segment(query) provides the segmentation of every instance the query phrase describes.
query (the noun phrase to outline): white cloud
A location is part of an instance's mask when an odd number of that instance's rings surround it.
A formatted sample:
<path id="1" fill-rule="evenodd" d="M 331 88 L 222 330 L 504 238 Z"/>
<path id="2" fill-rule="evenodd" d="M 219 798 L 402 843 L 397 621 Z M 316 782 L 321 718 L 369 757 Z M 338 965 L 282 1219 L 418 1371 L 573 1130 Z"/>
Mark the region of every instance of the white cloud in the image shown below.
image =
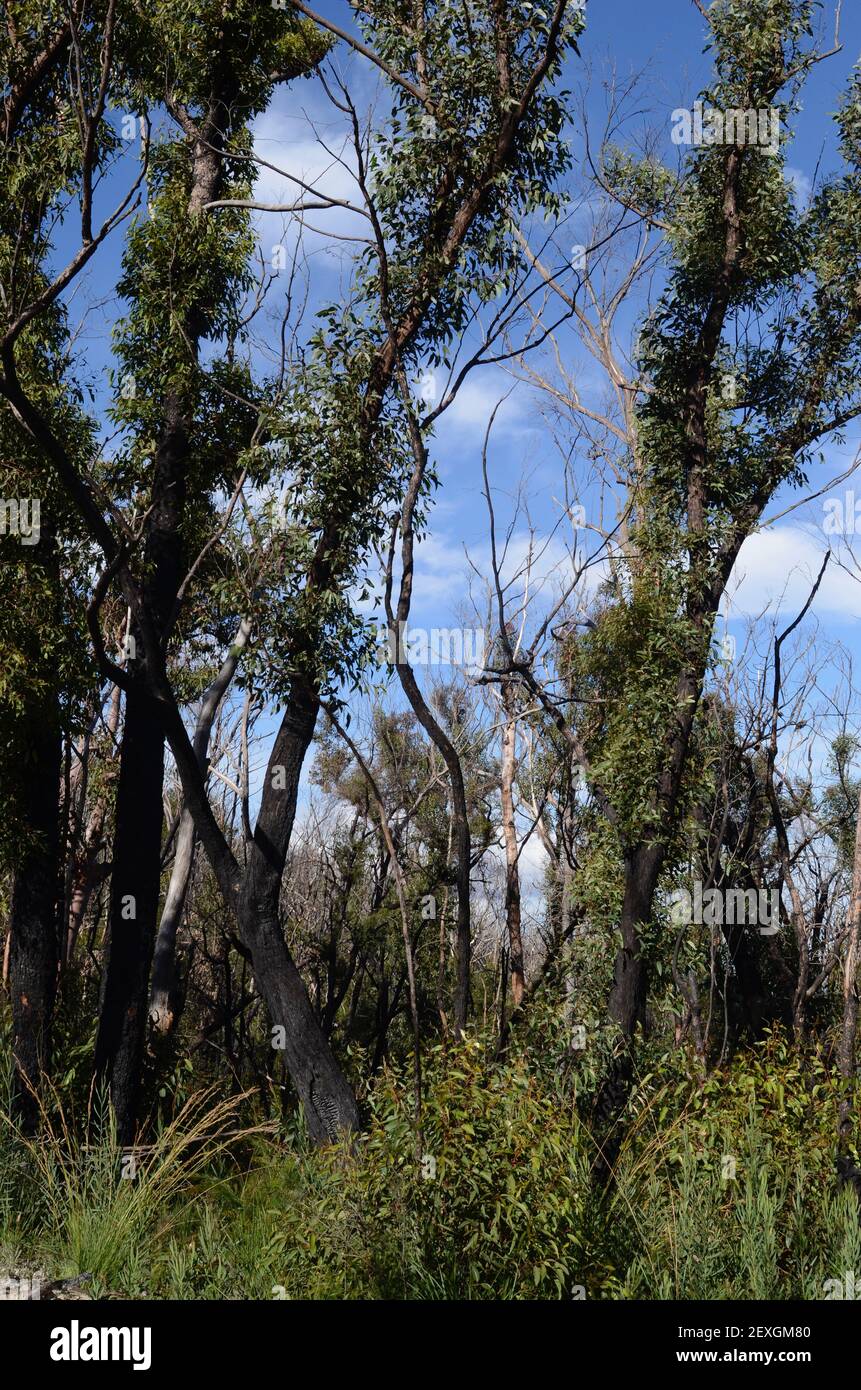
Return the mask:
<path id="1" fill-rule="evenodd" d="M 449 536 L 431 533 L 416 547 L 416 606 L 451 605 L 465 598 L 470 587 L 478 602 L 483 599 L 483 577 L 492 577 L 490 545 L 488 538 L 466 546 Z M 515 532 L 505 547 L 504 536 L 498 539 L 500 565 L 503 582 L 518 581 L 511 591 L 511 598 L 522 592 L 532 544 L 531 572 L 529 586 L 538 612 L 572 581 L 575 572 L 572 553 L 565 541 L 565 533 L 561 531 L 549 543 L 544 536 L 531 541 L 527 531 Z M 600 580 L 598 565 L 583 577 L 581 584 L 591 590 Z M 476 506 L 484 509 L 483 499 L 476 498 Z M 581 543 L 588 549 L 588 539 Z"/>
<path id="2" fill-rule="evenodd" d="M 828 544 L 822 532 L 797 526 L 775 526 L 756 533 L 744 543 L 727 589 L 730 616 L 756 616 L 767 610 L 773 613 L 798 613 L 805 604 L 821 567 Z M 861 584 L 835 562 L 835 555 L 829 563 L 813 605 L 814 613 L 837 615 L 852 620 L 861 619 Z"/>
<path id="3" fill-rule="evenodd" d="M 519 865 L 523 895 L 539 899 L 543 892 L 545 876 L 549 860 L 548 854 L 538 833 L 534 831 L 521 849 Z"/>
<path id="4" fill-rule="evenodd" d="M 464 431 L 475 432 L 483 437 L 494 409 L 498 406 L 494 421 L 492 439 L 501 433 L 521 427 L 525 424 L 525 403 L 517 390 L 511 392 L 512 380 L 501 372 L 479 368 L 462 383 L 455 399 L 440 418 L 438 432 L 443 440 L 447 430 L 460 434 Z M 445 387 L 445 379 L 436 373 L 440 394 Z"/>
<path id="5" fill-rule="evenodd" d="M 271 107 L 254 127 L 254 154 L 275 168 L 258 167 L 252 197 L 261 203 L 287 205 L 330 198 L 361 207 L 362 198 L 355 179 L 355 152 L 343 128 L 333 128 L 331 121 L 322 125 L 317 139 L 316 123 L 303 113 L 299 116 Z M 342 207 L 315 209 L 299 215 L 257 211 L 253 217 L 264 255 L 269 256 L 276 245 L 292 248 L 301 230 L 306 251 L 321 250 L 340 258 L 347 243 L 329 238 L 368 237 L 368 224 L 365 218 Z M 305 190 L 295 180 L 309 186 Z M 320 144 L 324 140 L 329 152 Z"/>
<path id="6" fill-rule="evenodd" d="M 801 211 L 808 206 L 812 195 L 812 183 L 810 179 L 801 169 L 794 167 L 787 167 L 785 171 L 786 180 L 790 183 L 797 208 Z"/>

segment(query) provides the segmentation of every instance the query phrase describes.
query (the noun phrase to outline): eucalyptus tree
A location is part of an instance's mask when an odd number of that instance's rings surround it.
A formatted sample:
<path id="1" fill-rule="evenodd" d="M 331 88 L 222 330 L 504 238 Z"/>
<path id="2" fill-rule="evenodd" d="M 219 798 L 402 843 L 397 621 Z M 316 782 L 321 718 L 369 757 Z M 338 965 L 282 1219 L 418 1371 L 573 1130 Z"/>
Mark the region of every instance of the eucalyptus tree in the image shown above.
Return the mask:
<path id="1" fill-rule="evenodd" d="M 11 223 L 3 388 L 19 433 L 29 432 L 31 454 L 60 465 L 61 480 L 109 515 L 116 532 L 103 528 L 98 540 L 135 552 L 154 639 L 165 653 L 177 622 L 188 551 L 211 520 L 210 493 L 235 470 L 258 425 L 246 371 L 216 360 L 201 366 L 201 346 L 234 333 L 253 246 L 246 213 L 235 211 L 210 219 L 205 205 L 223 191 L 247 192 L 249 123 L 267 104 L 275 85 L 311 70 L 329 45 L 315 28 L 258 6 L 161 7 L 142 16 L 134 6 L 56 8 L 57 43 L 40 48 L 51 28 L 50 6 L 10 16 L 5 174 L 11 219 L 17 197 L 19 214 Z M 97 1069 L 109 1075 L 122 1137 L 129 1138 L 135 1123 L 152 942 L 159 901 L 164 733 L 144 690 L 148 657 L 137 622 L 133 620 L 123 660 L 140 678 L 127 681 L 115 823 L 109 941 L 96 1053 Z M 95 463 L 93 444 L 76 456 L 68 426 L 57 427 L 21 367 L 28 366 L 28 334 L 41 339 L 48 367 L 61 377 L 69 356 L 61 331 L 49 327 L 63 319 L 60 296 L 110 233 L 137 207 L 144 174 L 148 180 L 147 216 L 131 227 L 117 292 L 131 304 L 117 334 L 114 417 L 122 443 L 107 462 Z M 140 169 L 115 212 L 94 231 L 94 195 L 99 181 L 119 160 L 126 137 L 140 130 Z M 46 269 L 57 203 L 78 197 L 81 221 L 81 249 L 53 281 Z M 151 143 L 148 111 L 162 102 L 179 135 Z M 60 779 L 46 768 L 38 793 L 49 800 Z M 126 107 L 121 132 L 107 114 L 110 107 Z M 64 45 L 73 60 L 60 62 Z M 40 720 L 46 738 L 52 721 Z"/>
<path id="2" fill-rule="evenodd" d="M 618 869 L 618 944 L 608 1010 L 626 1039 L 647 1022 L 649 932 L 661 880 L 686 852 L 704 794 L 701 750 L 708 736 L 701 703 L 714 653 L 715 620 L 734 564 L 775 493 L 784 486 L 801 487 L 822 445 L 861 414 L 861 243 L 858 236 L 861 110 L 858 73 L 851 75 L 835 123 L 843 169 L 823 179 L 808 207 L 795 202 L 784 153 L 811 68 L 840 51 L 812 39 L 818 6 L 805 0 L 717 0 L 703 13 L 714 58 L 714 78 L 693 110 L 667 111 L 664 135 L 679 145 L 679 171 L 662 163 L 658 139 L 648 139 L 645 159 L 613 143 L 588 156 L 601 203 L 611 201 L 643 230 L 629 273 L 602 306 L 593 276 L 600 255 L 588 256 L 583 276 L 596 321 L 573 303 L 586 347 L 605 369 L 616 414 L 593 410 L 570 381 L 563 392 L 578 420 L 597 425 L 595 445 L 620 493 L 618 537 L 589 627 L 566 650 L 567 693 L 578 713 L 565 721 L 573 745 L 579 745 Z M 663 264 L 658 300 L 645 317 L 627 373 L 617 356 L 619 310 L 641 273 L 655 263 L 655 234 Z M 531 255 L 549 285 L 555 278 Z M 535 690 L 529 668 L 520 675 Z"/>
<path id="3" fill-rule="evenodd" d="M 80 657 L 86 575 L 93 551 L 79 543 L 77 520 L 47 455 L 7 409 L 0 418 L 0 511 L 0 602 L 3 612 L 3 660 L 0 675 L 0 738 L 4 789 L 0 849 L 4 869 L 11 869 L 9 967 L 18 1099 L 26 1125 L 35 1123 L 40 1076 L 50 1063 L 51 1022 L 59 958 L 62 871 L 60 817 L 62 739 L 77 729 L 76 706 L 88 693 L 94 672 Z M 44 266 L 67 187 L 81 177 L 82 155 L 79 131 L 82 126 L 104 154 L 106 142 L 95 136 L 91 109 L 69 75 L 78 59 L 96 63 L 99 49 L 93 25 L 86 22 L 82 4 L 60 7 L 24 3 L 8 6 L 0 43 L 4 96 L 0 127 L 0 281 L 3 287 L 1 333 L 4 347 L 17 343 L 17 375 L 78 466 L 85 466 L 93 444 L 81 394 L 70 371 L 67 318 L 61 305 L 52 302 Z M 39 318 L 27 312 L 32 302 L 43 306 Z"/>
<path id="4" fill-rule="evenodd" d="M 407 384 L 422 366 L 439 366 L 480 305 L 514 286 L 523 267 L 507 226 L 538 206 L 557 206 L 552 185 L 569 161 L 560 136 L 565 111 L 557 98 L 542 89 L 558 72 L 561 54 L 583 28 L 582 6 L 559 3 L 551 10 L 506 15 L 499 6 L 442 4 L 426 10 L 415 26 L 375 10 L 367 28 L 375 49 L 399 70 L 389 134 L 363 151 L 349 94 L 343 93 L 344 108 L 354 120 L 357 173 L 369 223 L 370 246 L 355 303 L 344 316 L 331 310 L 331 331 L 295 405 L 304 437 L 291 436 L 300 532 L 318 537 L 304 570 L 298 631 L 286 656 L 299 678 L 292 682 L 295 714 L 304 709 L 304 722 L 289 744 L 289 778 L 295 782 L 314 726 L 321 636 L 327 641 L 322 615 L 331 603 L 328 627 L 347 635 L 354 621 L 343 606 L 344 588 L 370 544 L 382 542 L 385 514 L 395 512 L 386 576 L 386 613 L 398 676 L 413 710 L 447 764 L 454 810 L 457 876 L 457 984 L 454 1009 L 455 1029 L 465 1027 L 469 1006 L 471 845 L 464 775 L 454 745 L 422 694 L 399 636 L 410 616 L 413 534 L 433 482 L 427 447 L 428 430 L 450 398 L 423 418 Z M 391 603 L 394 540 L 400 528 L 402 573 L 397 605 Z M 358 652 L 344 661 L 343 649 L 323 661 L 322 671 L 347 675 Z M 364 364 L 349 397 L 342 394 L 357 362 Z M 381 475 L 374 453 L 390 456 Z M 315 413 L 325 426 L 307 429 Z M 316 435 L 318 453 L 309 453 L 309 441 Z M 308 658 L 316 648 L 317 673 Z"/>
<path id="5" fill-rule="evenodd" d="M 286 1034 L 285 1058 L 309 1113 L 312 1134 L 323 1139 L 355 1123 L 355 1111 L 323 1058 L 320 1039 L 295 965 L 276 970 L 274 958 L 281 950 L 277 901 L 295 813 L 300 773 L 315 728 L 320 696 L 330 694 L 366 660 L 368 635 L 353 613 L 349 592 L 380 532 L 384 504 L 396 498 L 405 476 L 404 423 L 397 382 L 418 363 L 439 356 L 465 319 L 480 271 L 485 293 L 512 269 L 512 254 L 498 234 L 512 206 L 536 207 L 566 162 L 559 140 L 564 108 L 543 87 L 557 75 L 563 50 L 582 27 L 582 15 L 559 3 L 551 16 L 506 17 L 493 8 L 464 18 L 449 4 L 428 12 L 419 43 L 397 14 L 376 10 L 367 35 L 384 59 L 395 97 L 389 132 L 374 139 L 366 158 L 359 147 L 359 179 L 374 240 L 350 303 L 324 311 L 312 354 L 269 428 L 290 461 L 284 518 L 282 587 L 287 603 L 267 641 L 267 684 L 284 702 L 284 714 L 269 757 L 253 844 L 242 877 L 211 815 L 181 724 L 171 715 L 169 734 L 191 812 L 224 891 L 236 902 L 242 938 L 251 948 L 258 980 Z M 470 46 L 452 48 L 451 23 L 470 23 Z M 356 127 L 357 117 L 345 90 L 342 104 Z"/>
<path id="6" fill-rule="evenodd" d="M 269 8 L 242 4 L 180 7 L 170 4 L 149 12 L 142 23 L 129 13 L 128 107 L 145 124 L 149 104 L 163 99 L 176 133 L 152 146 L 149 159 L 147 216 L 131 228 L 117 290 L 130 306 L 117 331 L 115 416 L 123 427 L 123 448 L 112 462 L 112 494 L 118 496 L 128 472 L 138 483 L 131 501 L 145 511 L 135 542 L 140 564 L 142 598 L 161 654 L 184 632 L 180 612 L 194 555 L 213 526 L 212 493 L 231 484 L 259 433 L 254 384 L 242 363 L 223 356 L 225 340 L 235 346 L 254 244 L 245 210 L 229 208 L 215 216 L 208 205 L 223 195 L 248 194 L 249 123 L 267 106 L 275 86 L 311 70 L 328 46 L 310 24 L 289 25 Z M 96 1054 L 97 1071 L 109 1074 L 121 1134 L 129 1139 L 135 1125 L 153 946 L 160 894 L 164 733 L 147 693 L 148 652 L 138 623 L 132 623 L 129 667 L 141 676 L 127 687 L 114 831 L 108 954 Z M 202 362 L 204 345 L 213 344 L 217 350 Z"/>
<path id="7" fill-rule="evenodd" d="M 637 412 L 637 435 L 642 471 L 633 492 L 635 562 L 625 591 L 584 643 L 608 690 L 618 689 L 621 670 L 625 696 L 589 733 L 595 769 L 613 806 L 624 859 L 624 890 L 611 1012 L 627 1036 L 644 1017 L 647 979 L 639 931 L 648 920 L 674 829 L 685 812 L 685 770 L 709 662 L 716 614 L 737 555 L 778 487 L 801 484 L 822 441 L 861 414 L 861 242 L 857 215 L 861 190 L 861 86 L 852 75 L 837 120 L 844 171 L 825 182 L 808 209 L 797 209 L 785 171 L 783 148 L 805 79 L 822 54 L 810 41 L 815 6 L 805 0 L 718 0 L 707 13 L 715 52 L 715 79 L 705 96 L 723 134 L 690 149 L 680 181 L 665 183 L 648 168 L 629 173 L 626 191 L 635 205 L 645 182 L 660 199 L 674 261 L 666 289 L 640 335 L 642 386 Z M 755 112 L 758 130 L 779 120 L 783 147 L 745 138 L 744 125 L 731 117 Z M 634 738 L 629 717 L 635 695 L 638 713 Z"/>

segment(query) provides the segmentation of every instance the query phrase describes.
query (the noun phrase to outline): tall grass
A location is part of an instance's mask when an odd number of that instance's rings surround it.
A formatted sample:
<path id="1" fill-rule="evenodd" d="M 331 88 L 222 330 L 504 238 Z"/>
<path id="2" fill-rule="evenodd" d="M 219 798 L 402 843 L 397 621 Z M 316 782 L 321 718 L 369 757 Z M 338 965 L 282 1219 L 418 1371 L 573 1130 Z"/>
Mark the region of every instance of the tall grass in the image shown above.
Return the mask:
<path id="1" fill-rule="evenodd" d="M 192 1201 L 196 1201 L 212 1182 L 214 1166 L 241 1139 L 255 1132 L 257 1127 L 234 1128 L 245 1097 L 217 1099 L 211 1090 L 194 1094 L 144 1148 L 130 1155 L 118 1145 L 114 1123 L 108 1108 L 94 1127 L 98 1141 L 83 1143 L 55 1096 L 50 1110 L 43 1104 L 41 1130 L 36 1138 L 23 1135 L 9 1118 L 0 1120 L 5 1131 L 4 1156 L 13 1157 L 16 1180 L 2 1185 L 6 1243 L 16 1245 L 29 1268 L 37 1264 L 59 1278 L 91 1273 L 95 1292 L 113 1288 L 131 1294 L 145 1292 L 145 1277 L 155 1254 Z"/>
<path id="2" fill-rule="evenodd" d="M 623 1146 L 605 1214 L 604 1230 L 625 1232 L 610 1242 L 610 1258 L 619 1278 L 617 1297 L 639 1299 L 762 1300 L 823 1299 L 826 1281 L 852 1271 L 861 1276 L 861 1227 L 858 1201 L 852 1190 L 838 1185 L 833 1134 L 834 1095 L 813 1096 L 817 1122 L 809 1123 L 802 1105 L 785 1112 L 771 1102 L 774 1077 L 763 1095 L 760 1072 L 742 1061 L 722 1088 L 667 1117 L 667 1090 L 657 1090 Z"/>

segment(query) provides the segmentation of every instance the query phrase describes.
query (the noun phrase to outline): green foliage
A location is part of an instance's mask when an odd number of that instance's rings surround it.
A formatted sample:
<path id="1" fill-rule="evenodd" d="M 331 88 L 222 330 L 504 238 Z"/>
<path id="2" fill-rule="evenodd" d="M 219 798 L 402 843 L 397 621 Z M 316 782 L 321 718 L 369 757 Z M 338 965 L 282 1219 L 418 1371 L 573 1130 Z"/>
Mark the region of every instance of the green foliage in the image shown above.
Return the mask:
<path id="1" fill-rule="evenodd" d="M 691 628 L 682 611 L 683 576 L 670 565 L 662 565 L 658 572 L 637 577 L 628 594 L 599 612 L 594 629 L 574 645 L 572 674 L 580 690 L 598 697 L 587 708 L 580 726 L 595 777 L 606 792 L 617 813 L 624 843 L 648 838 L 660 825 L 661 814 L 653 799 L 653 789 L 662 770 L 663 736 L 677 706 L 677 675 L 691 648 Z"/>
<path id="2" fill-rule="evenodd" d="M 703 143 L 685 151 L 678 176 L 619 148 L 611 151 L 605 172 L 619 198 L 648 217 L 662 217 L 671 260 L 665 286 L 642 328 L 634 355 L 640 375 L 630 470 L 631 508 L 628 539 L 597 599 L 591 630 L 566 644 L 564 668 L 593 779 L 612 809 L 617 838 L 616 859 L 638 847 L 656 843 L 668 864 L 684 860 L 699 843 L 693 820 L 714 782 L 719 744 L 701 696 L 708 684 L 715 616 L 739 550 L 778 487 L 801 482 L 822 438 L 861 409 L 861 298 L 859 294 L 861 199 L 858 164 L 859 74 L 854 72 L 837 118 L 844 169 L 823 183 L 810 208 L 795 206 L 784 156 L 805 78 L 818 55 L 811 28 L 816 7 L 808 0 L 720 0 L 708 8 L 714 48 L 714 78 L 701 100 L 721 111 L 781 111 L 781 141 L 775 152 L 748 141 Z M 603 880 L 614 851 L 599 835 L 593 848 L 601 860 L 586 882 Z"/>
<path id="3" fill-rule="evenodd" d="M 11 1262 L 66 1277 L 88 1270 L 96 1274 L 96 1289 L 167 1298 L 468 1299 L 586 1299 L 822 1299 L 827 1281 L 861 1269 L 861 1229 L 856 1198 L 837 1182 L 834 1164 L 838 1084 L 825 1054 L 800 1055 L 779 1032 L 705 1078 L 682 1051 L 659 1058 L 633 1091 L 627 1133 L 609 1188 L 595 1174 L 595 1146 L 575 1102 L 595 1081 L 588 1068 L 571 1070 L 554 1050 L 556 1028 L 549 1011 L 505 1062 L 494 1062 L 480 1037 L 428 1052 L 420 1147 L 417 1142 L 409 1079 L 391 1068 L 379 1076 L 367 1095 L 369 1125 L 352 1147 L 313 1152 L 295 1129 L 278 1138 L 249 1119 L 237 1134 L 240 1099 L 215 1105 L 198 1094 L 159 1132 L 135 1182 L 123 1180 L 108 1122 L 101 1141 L 86 1151 L 59 1109 L 39 1141 L 22 1140 L 7 1123 L 0 1132 L 0 1247 Z"/>
<path id="4" fill-rule="evenodd" d="M 566 1104 L 521 1061 L 503 1069 L 487 1066 L 482 1045 L 473 1040 L 446 1054 L 440 1049 L 431 1055 L 422 1122 L 422 1151 L 417 1155 L 409 1082 L 389 1071 L 370 1095 L 371 1125 L 352 1154 L 337 1150 L 288 1161 L 276 1237 L 273 1232 L 265 1248 L 278 1244 L 278 1259 L 266 1262 L 286 1296 L 310 1298 L 565 1298 L 582 1270 L 584 1243 L 583 1223 L 590 1187 L 585 1143 L 570 1101 Z"/>
<path id="5" fill-rule="evenodd" d="M 287 476 L 285 499 L 287 522 L 279 541 L 280 612 L 268 648 L 274 690 L 285 692 L 299 671 L 324 684 L 333 698 L 341 681 L 356 685 L 371 656 L 372 639 L 348 592 L 366 588 L 368 554 L 385 540 L 413 463 L 407 417 L 396 377 L 442 361 L 484 302 L 511 286 L 524 268 L 508 222 L 539 208 L 559 207 L 558 182 L 571 158 L 562 134 L 566 110 L 565 94 L 554 89 L 565 48 L 575 43 L 584 23 L 582 9 L 568 6 L 559 31 L 559 45 L 536 90 L 533 77 L 550 33 L 548 12 L 532 4 L 509 10 L 485 3 L 466 9 L 444 0 L 424 10 L 419 48 L 398 4 L 382 4 L 360 17 L 368 41 L 411 85 L 392 84 L 391 120 L 376 134 L 359 174 L 371 199 L 374 241 L 362 255 L 347 299 L 323 308 L 305 360 L 296 371 L 270 429 Z M 397 333 L 399 373 L 383 365 Z M 429 475 L 416 519 L 419 532 L 433 481 Z"/>
<path id="6" fill-rule="evenodd" d="M 612 1296 L 630 1298 L 744 1299 L 823 1299 L 825 1282 L 859 1266 L 861 1241 L 857 1200 L 851 1190 L 840 1188 L 835 1175 L 835 1119 L 841 1088 L 823 1054 L 800 1056 L 778 1032 L 726 1068 L 703 1079 L 694 1072 L 671 1079 L 685 1064 L 681 1053 L 643 1082 L 642 1111 L 621 1156 L 611 1210 L 619 1215 L 615 1229 L 629 1233 L 614 1253 L 620 1277 Z"/>
<path id="7" fill-rule="evenodd" d="M 851 767 L 857 760 L 859 749 L 859 741 L 850 735 L 840 735 L 832 741 L 829 763 L 829 769 L 837 779 L 823 791 L 823 805 L 831 824 L 830 833 L 837 848 L 841 866 L 850 871 L 853 860 L 859 797 L 861 781 L 851 775 Z"/>
<path id="8" fill-rule="evenodd" d="M 550 9 L 528 3 L 504 9 L 488 3 L 465 7 L 450 0 L 424 8 L 422 34 L 417 53 L 413 33 L 401 21 L 400 6 L 377 5 L 363 20 L 368 40 L 379 54 L 427 91 L 428 105 L 421 106 L 401 88 L 395 89 L 391 116 L 372 153 L 369 172 L 387 246 L 387 266 L 369 266 L 368 291 L 375 295 L 379 277 L 386 276 L 395 323 L 418 292 L 423 298 L 445 275 L 423 327 L 424 350 L 431 361 L 439 361 L 450 338 L 464 328 L 476 284 L 490 297 L 516 274 L 517 258 L 501 227 L 509 214 L 514 221 L 539 208 L 551 211 L 560 205 L 553 185 L 570 164 L 569 148 L 561 136 L 566 116 L 565 97 L 546 86 L 525 112 L 510 160 L 488 185 L 497 142 L 506 120 L 513 120 L 550 34 Z M 444 238 L 454 213 L 475 198 L 480 208 L 453 266 Z M 547 73 L 550 84 L 558 74 L 565 47 L 574 47 L 586 21 L 583 10 L 570 5 L 562 23 L 560 53 Z M 500 64 L 505 63 L 505 80 L 500 80 Z M 418 287 L 414 267 L 422 268 Z"/>
<path id="9" fill-rule="evenodd" d="M 290 81 L 311 72 L 331 48 L 333 40 L 312 23 L 276 6 L 251 0 L 163 0 L 155 5 L 126 7 L 121 19 L 120 42 L 126 61 L 127 94 L 137 110 L 163 98 L 166 89 L 194 115 L 211 101 L 213 70 L 220 65 L 230 65 L 232 88 L 225 103 L 246 123 L 266 108 L 276 82 Z"/>

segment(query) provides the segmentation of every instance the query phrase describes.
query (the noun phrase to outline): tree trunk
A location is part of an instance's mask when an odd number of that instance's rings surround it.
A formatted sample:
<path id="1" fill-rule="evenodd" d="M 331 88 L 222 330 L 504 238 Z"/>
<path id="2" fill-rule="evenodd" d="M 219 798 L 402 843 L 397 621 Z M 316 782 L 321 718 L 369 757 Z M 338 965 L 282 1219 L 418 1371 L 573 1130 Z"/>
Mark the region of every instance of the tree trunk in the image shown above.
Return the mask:
<path id="1" fill-rule="evenodd" d="M 133 630 L 134 647 L 129 653 L 129 667 L 144 674 L 127 694 L 116 807 L 107 955 L 95 1059 L 96 1074 L 108 1078 L 121 1142 L 132 1143 L 137 1119 L 149 992 L 149 979 L 160 897 L 165 733 L 145 689 L 147 658 L 141 633 Z M 158 640 L 164 636 L 183 573 L 183 547 L 179 528 L 185 501 L 185 476 L 188 447 L 187 426 L 178 397 L 168 397 L 164 429 L 157 453 L 146 546 L 145 604 Z"/>
<path id="2" fill-rule="evenodd" d="M 664 849 L 658 844 L 639 847 L 626 857 L 624 894 L 620 926 L 622 944 L 616 956 L 613 985 L 609 1001 L 609 1014 L 618 1024 L 626 1039 L 632 1039 L 638 1023 L 646 1025 L 647 973 L 640 946 L 640 926 L 650 920 L 653 899 L 663 860 Z"/>
<path id="3" fill-rule="evenodd" d="M 505 906 L 509 944 L 511 989 L 514 1008 L 520 1008 L 525 990 L 525 979 L 521 919 L 521 901 L 519 871 L 519 854 L 516 830 L 513 791 L 516 757 L 516 725 L 513 683 L 505 679 L 501 684 L 501 696 L 504 714 L 501 767 L 501 812 L 506 861 L 506 883 Z"/>
<path id="4" fill-rule="evenodd" d="M 173 866 L 161 916 L 154 950 L 149 1010 L 150 1021 L 157 1033 L 166 1034 L 171 1031 L 175 1016 L 176 974 L 176 941 L 194 861 L 195 839 L 194 823 L 190 811 L 183 805 L 177 834 Z"/>
<path id="5" fill-rule="evenodd" d="M 120 1142 L 132 1143 L 136 1127 L 149 995 L 149 978 L 159 909 L 165 732 L 149 696 L 143 693 L 147 686 L 147 661 L 142 633 L 134 631 L 135 650 L 129 664 L 141 675 L 140 686 L 127 695 L 115 826 L 108 951 L 95 1059 L 96 1074 L 109 1077 Z M 180 392 L 168 388 L 165 395 L 162 432 L 156 453 L 151 504 L 146 523 L 144 605 L 159 644 L 166 640 L 184 570 L 181 525 L 185 508 L 190 424 Z M 212 103 L 221 124 L 213 128 L 214 114 L 205 124 L 206 136 L 195 139 L 188 215 L 194 219 L 205 216 L 204 206 L 218 195 L 222 171 L 219 131 L 229 123 L 228 109 Z M 185 316 L 184 331 L 190 357 L 196 360 L 205 324 L 205 305 L 198 304 Z"/>
<path id="6" fill-rule="evenodd" d="M 22 1129 L 31 1133 L 36 1127 L 39 1113 L 38 1098 L 41 1076 L 50 1070 L 51 1026 L 59 960 L 58 905 L 59 883 L 59 801 L 62 755 L 61 735 L 56 720 L 43 711 L 35 721 L 29 743 L 32 759 L 28 769 L 22 812 L 30 835 L 14 871 L 10 916 L 9 976 L 12 1012 L 12 1048 L 16 1068 L 15 1101 Z"/>
<path id="7" fill-rule="evenodd" d="M 425 700 L 408 660 L 398 659 L 396 669 L 403 689 L 418 720 L 437 748 L 446 764 L 452 795 L 452 819 L 456 852 L 457 915 L 456 924 L 456 979 L 453 1018 L 455 1036 L 460 1036 L 467 1024 L 471 1005 L 470 973 L 471 957 L 471 860 L 472 845 L 467 801 L 461 761 L 457 751 Z M 400 629 L 397 638 L 402 656 Z"/>
<path id="8" fill-rule="evenodd" d="M 149 975 L 160 894 L 164 740 L 162 731 L 136 690 L 127 695 L 116 809 L 108 940 L 95 1059 L 96 1073 L 109 1079 L 120 1142 L 128 1144 L 134 1141 L 142 1070 Z"/>
<path id="9" fill-rule="evenodd" d="M 251 955 L 254 976 L 267 1005 L 273 1029 L 273 1044 L 283 1050 L 285 1063 L 305 1111 L 309 1134 L 316 1145 L 336 1140 L 342 1133 L 357 1130 L 360 1118 L 356 1100 L 324 1034 L 283 935 L 279 919 L 280 888 L 295 815 L 301 769 L 314 732 L 319 707 L 314 691 L 296 682 L 266 769 L 268 788 L 279 787 L 277 798 L 264 793 L 237 904 L 240 937 Z"/>
<path id="10" fill-rule="evenodd" d="M 852 1089 L 856 1081 L 855 1058 L 859 1002 L 858 989 L 858 975 L 861 962 L 861 797 L 860 795 L 856 827 L 853 868 L 848 917 L 848 937 L 843 982 L 843 1011 L 839 1055 L 839 1066 L 845 1089 L 840 1108 L 840 1134 L 841 1146 L 846 1146 L 851 1138 L 853 1109 Z"/>
<path id="11" fill-rule="evenodd" d="M 149 1016 L 156 1030 L 164 1035 L 171 1030 L 175 1015 L 175 983 L 176 939 L 192 871 L 196 838 L 193 817 L 188 806 L 183 804 L 177 834 L 174 861 L 155 944 L 152 975 Z M 206 773 L 211 732 L 220 705 L 234 675 L 242 652 L 246 648 L 251 625 L 243 619 L 231 648 L 214 681 L 205 694 L 195 730 L 193 746 L 201 771 Z"/>

